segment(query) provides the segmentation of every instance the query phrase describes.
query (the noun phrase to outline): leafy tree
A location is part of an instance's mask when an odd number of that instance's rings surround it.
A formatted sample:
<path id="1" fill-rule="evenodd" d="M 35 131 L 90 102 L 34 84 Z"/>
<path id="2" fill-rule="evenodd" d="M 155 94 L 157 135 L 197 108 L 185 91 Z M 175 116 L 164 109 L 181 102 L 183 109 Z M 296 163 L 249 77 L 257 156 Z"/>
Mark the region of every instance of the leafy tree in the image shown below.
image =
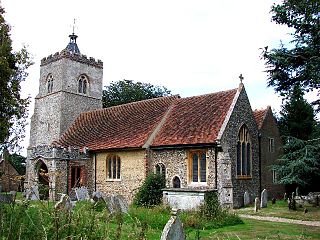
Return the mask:
<path id="1" fill-rule="evenodd" d="M 155 86 L 151 84 L 138 82 L 136 83 L 131 80 L 124 80 L 126 79 L 115 82 L 112 82 L 109 86 L 105 86 L 105 90 L 103 90 L 103 95 L 102 99 L 103 103 L 103 107 L 109 107 L 123 104 L 148 99 L 171 95 L 171 91 L 164 87 Z"/>
<path id="2" fill-rule="evenodd" d="M 266 62 L 266 70 L 268 74 L 268 85 L 274 87 L 276 92 L 280 93 L 281 96 L 289 96 L 293 92 L 293 88 L 297 83 L 301 86 L 303 91 L 308 91 L 320 88 L 320 4 L 319 0 L 283 0 L 281 4 L 274 4 L 271 10 L 272 16 L 272 20 L 278 24 L 285 25 L 293 30 L 293 39 L 290 44 L 281 44 L 280 48 L 268 50 L 268 47 L 265 48 L 262 55 Z M 320 105 L 320 99 L 314 103 Z"/>
<path id="3" fill-rule="evenodd" d="M 10 27 L 6 22 L 3 16 L 5 12 L 3 8 L 0 5 L 0 151 L 4 149 L 13 149 L 18 146 L 19 142 L 24 136 L 24 131 L 26 123 L 27 111 L 27 107 L 29 103 L 29 99 L 23 99 L 20 94 L 21 86 L 21 82 L 24 81 L 27 76 L 26 70 L 32 63 L 30 60 L 29 55 L 25 48 L 24 48 L 18 52 L 13 52 L 12 47 L 12 42 L 10 36 Z"/>
<path id="4" fill-rule="evenodd" d="M 315 114 L 313 108 L 303 97 L 303 93 L 299 85 L 293 87 L 293 92 L 288 101 L 282 106 L 282 110 L 280 112 L 280 118 L 278 122 L 280 130 L 281 135 L 286 137 L 291 136 L 300 139 L 304 140 L 308 140 L 315 130 L 317 123 L 315 119 Z"/>
<path id="5" fill-rule="evenodd" d="M 320 176 L 320 139 L 310 140 L 305 141 L 292 137 L 288 137 L 284 146 L 284 150 L 285 154 L 279 159 L 278 163 L 272 166 L 272 169 L 277 172 L 278 178 L 279 183 L 284 184 L 290 185 L 294 187 L 300 186 L 304 188 L 304 189 L 312 187 L 314 180 Z"/>
<path id="6" fill-rule="evenodd" d="M 20 175 L 24 175 L 26 172 L 25 162 L 26 158 L 25 157 L 15 153 L 13 154 L 11 154 L 8 159 L 9 159 L 10 162 L 18 172 Z"/>

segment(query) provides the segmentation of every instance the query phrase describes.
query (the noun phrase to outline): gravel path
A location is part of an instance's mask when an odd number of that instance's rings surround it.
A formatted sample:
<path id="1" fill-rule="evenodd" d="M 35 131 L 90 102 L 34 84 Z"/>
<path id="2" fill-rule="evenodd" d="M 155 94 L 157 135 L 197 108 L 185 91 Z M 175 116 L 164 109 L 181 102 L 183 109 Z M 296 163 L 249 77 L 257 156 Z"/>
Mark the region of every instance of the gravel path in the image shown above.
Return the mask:
<path id="1" fill-rule="evenodd" d="M 280 222 L 287 223 L 298 224 L 302 225 L 315 226 L 320 227 L 320 221 L 309 221 L 299 220 L 283 218 L 276 217 L 272 217 L 256 216 L 241 214 L 238 215 L 242 218 L 246 218 L 260 220 L 265 221 Z"/>

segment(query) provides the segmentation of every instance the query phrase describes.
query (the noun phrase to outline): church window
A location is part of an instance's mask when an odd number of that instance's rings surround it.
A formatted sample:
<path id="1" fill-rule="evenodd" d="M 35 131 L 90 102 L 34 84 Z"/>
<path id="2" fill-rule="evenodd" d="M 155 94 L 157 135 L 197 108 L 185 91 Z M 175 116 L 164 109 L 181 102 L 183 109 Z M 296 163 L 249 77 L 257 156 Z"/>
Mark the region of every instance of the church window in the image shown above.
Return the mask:
<path id="1" fill-rule="evenodd" d="M 82 170 L 80 166 L 73 166 L 75 167 L 71 167 L 71 187 L 73 188 L 77 187 L 81 187 L 82 185 L 82 180 L 81 178 L 82 174 Z"/>
<path id="2" fill-rule="evenodd" d="M 155 172 L 156 174 L 160 174 L 164 176 L 165 179 L 166 175 L 166 169 L 164 164 L 162 163 L 158 163 L 155 167 Z"/>
<path id="3" fill-rule="evenodd" d="M 172 181 L 173 185 L 173 188 L 181 188 L 181 182 L 179 177 L 177 176 L 175 176 Z"/>
<path id="4" fill-rule="evenodd" d="M 249 132 L 246 126 L 244 124 L 240 129 L 238 136 L 237 149 L 237 156 L 236 154 L 237 160 L 237 177 L 240 178 L 246 178 L 251 177 L 251 165 L 252 163 L 251 158 L 252 160 L 251 151 L 251 142 Z"/>
<path id="5" fill-rule="evenodd" d="M 119 156 L 115 155 L 110 155 L 107 159 L 106 165 L 107 173 L 107 179 L 113 180 L 114 179 L 120 179 L 121 161 Z"/>
<path id="6" fill-rule="evenodd" d="M 274 152 L 274 138 L 269 138 L 269 147 L 268 148 L 269 152 Z"/>
<path id="7" fill-rule="evenodd" d="M 200 150 L 198 151 L 191 151 L 189 157 L 189 181 L 191 182 L 202 183 L 206 182 L 207 175 L 206 151 Z"/>
<path id="8" fill-rule="evenodd" d="M 52 74 L 49 74 L 47 77 L 47 93 L 52 93 L 53 89 L 53 78 Z"/>
<path id="9" fill-rule="evenodd" d="M 88 79 L 85 75 L 81 75 L 78 80 L 78 92 L 84 94 L 88 93 L 87 92 L 88 83 Z"/>

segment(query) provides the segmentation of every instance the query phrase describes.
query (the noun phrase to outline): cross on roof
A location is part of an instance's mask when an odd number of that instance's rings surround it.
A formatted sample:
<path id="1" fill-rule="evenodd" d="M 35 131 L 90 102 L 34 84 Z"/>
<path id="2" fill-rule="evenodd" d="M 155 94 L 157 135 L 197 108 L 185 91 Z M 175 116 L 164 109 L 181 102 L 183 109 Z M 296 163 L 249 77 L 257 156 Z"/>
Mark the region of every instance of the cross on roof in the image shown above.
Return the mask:
<path id="1" fill-rule="evenodd" d="M 242 74 L 240 74 L 239 77 L 241 84 L 242 82 L 242 81 L 244 78 Z"/>

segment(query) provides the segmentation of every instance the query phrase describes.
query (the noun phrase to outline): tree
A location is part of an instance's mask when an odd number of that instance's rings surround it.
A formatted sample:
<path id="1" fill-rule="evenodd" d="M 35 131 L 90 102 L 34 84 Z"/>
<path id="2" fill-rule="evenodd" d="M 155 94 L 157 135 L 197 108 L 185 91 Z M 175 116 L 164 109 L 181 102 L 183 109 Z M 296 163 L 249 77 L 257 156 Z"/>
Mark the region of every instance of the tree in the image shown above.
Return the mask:
<path id="1" fill-rule="evenodd" d="M 105 86 L 105 90 L 103 90 L 103 95 L 102 99 L 103 103 L 103 107 L 109 107 L 123 104 L 148 99 L 171 95 L 171 91 L 164 87 L 155 86 L 151 84 L 147 83 L 143 83 L 139 82 L 135 83 L 131 80 L 124 80 L 126 79 L 115 82 L 112 82 L 109 86 Z"/>
<path id="2" fill-rule="evenodd" d="M 297 84 L 301 85 L 302 91 L 311 91 L 320 88 L 320 4 L 319 0 L 283 0 L 282 4 L 274 4 L 271 10 L 272 16 L 272 20 L 278 24 L 285 25 L 294 30 L 292 34 L 293 40 L 288 44 L 283 44 L 277 49 L 268 50 L 268 47 L 265 47 L 262 56 L 266 63 L 266 70 L 268 74 L 268 85 L 274 87 L 276 92 L 285 97 L 290 95 L 293 91 L 293 87 Z M 320 99 L 313 103 L 317 104 L 319 110 Z"/>
<path id="3" fill-rule="evenodd" d="M 21 82 L 24 81 L 27 76 L 26 70 L 32 63 L 30 60 L 29 55 L 25 48 L 24 48 L 18 52 L 13 52 L 12 47 L 12 42 L 10 36 L 10 28 L 3 16 L 5 12 L 3 8 L 0 5 L 0 81 L 0 151 L 4 149 L 13 149 L 19 146 L 19 142 L 24 136 L 24 131 L 26 123 L 27 113 L 27 107 L 29 103 L 29 99 L 23 99 L 20 94 L 21 86 Z"/>
<path id="4" fill-rule="evenodd" d="M 14 167 L 20 175 L 24 175 L 26 172 L 25 162 L 26 158 L 25 157 L 15 153 L 12 154 L 8 157 L 9 161 Z"/>
<path id="5" fill-rule="evenodd" d="M 289 136 L 304 140 L 308 140 L 313 133 L 316 129 L 317 123 L 315 119 L 315 115 L 313 107 L 303 98 L 303 93 L 299 85 L 295 85 L 293 88 L 293 93 L 283 106 L 280 112 L 280 117 L 278 122 L 281 136 L 289 137 Z"/>

